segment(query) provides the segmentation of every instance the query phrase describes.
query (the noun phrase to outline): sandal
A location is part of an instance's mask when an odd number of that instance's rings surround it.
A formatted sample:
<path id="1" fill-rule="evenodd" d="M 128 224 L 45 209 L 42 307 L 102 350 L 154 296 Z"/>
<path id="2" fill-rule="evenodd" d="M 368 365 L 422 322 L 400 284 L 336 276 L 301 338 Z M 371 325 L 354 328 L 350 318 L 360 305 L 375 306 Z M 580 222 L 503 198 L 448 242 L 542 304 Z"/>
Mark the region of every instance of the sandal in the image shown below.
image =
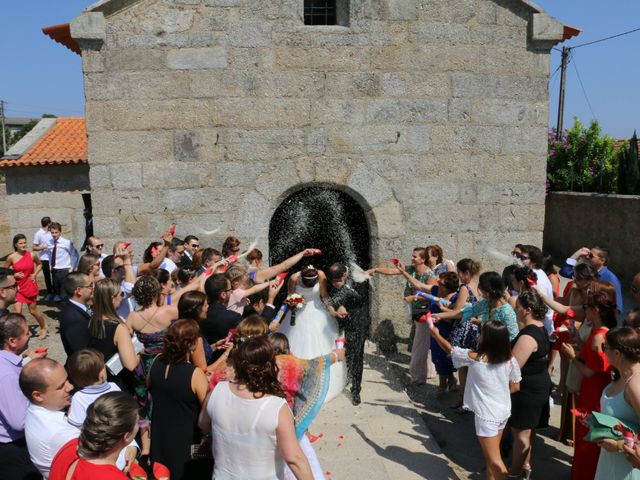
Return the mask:
<path id="1" fill-rule="evenodd" d="M 42 340 L 47 338 L 49 333 L 48 330 L 48 328 L 41 328 L 40 331 L 39 335 L 37 337 L 38 340 Z"/>

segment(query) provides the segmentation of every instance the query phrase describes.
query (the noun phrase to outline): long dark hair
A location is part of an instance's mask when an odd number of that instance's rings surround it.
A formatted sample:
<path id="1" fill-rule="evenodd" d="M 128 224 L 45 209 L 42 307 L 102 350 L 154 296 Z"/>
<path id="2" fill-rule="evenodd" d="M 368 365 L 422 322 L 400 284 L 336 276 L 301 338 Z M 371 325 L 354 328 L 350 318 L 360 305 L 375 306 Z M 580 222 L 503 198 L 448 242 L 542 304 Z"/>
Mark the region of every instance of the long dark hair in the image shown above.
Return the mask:
<path id="1" fill-rule="evenodd" d="M 260 398 L 268 394 L 284 398 L 285 395 L 278 380 L 278 367 L 275 359 L 276 353 L 272 345 L 264 335 L 247 339 L 234 348 L 229 359 L 229 363 L 234 369 L 236 382 L 245 386 L 252 393 L 254 398 Z"/>
<path id="2" fill-rule="evenodd" d="M 505 285 L 501 276 L 496 271 L 488 271 L 490 272 L 485 272 L 480 275 L 478 286 L 488 297 L 489 301 L 495 301 L 501 299 L 504 295 Z"/>
<path id="3" fill-rule="evenodd" d="M 485 357 L 490 364 L 499 364 L 508 361 L 511 357 L 511 346 L 509 338 L 509 332 L 505 324 L 494 320 L 490 320 L 482 326 L 482 332 L 479 340 L 477 349 L 478 357 Z"/>
<path id="4" fill-rule="evenodd" d="M 200 312 L 207 299 L 206 295 L 202 292 L 198 291 L 188 291 L 181 296 L 178 303 L 179 318 L 195 320 L 195 321 L 200 322 Z"/>

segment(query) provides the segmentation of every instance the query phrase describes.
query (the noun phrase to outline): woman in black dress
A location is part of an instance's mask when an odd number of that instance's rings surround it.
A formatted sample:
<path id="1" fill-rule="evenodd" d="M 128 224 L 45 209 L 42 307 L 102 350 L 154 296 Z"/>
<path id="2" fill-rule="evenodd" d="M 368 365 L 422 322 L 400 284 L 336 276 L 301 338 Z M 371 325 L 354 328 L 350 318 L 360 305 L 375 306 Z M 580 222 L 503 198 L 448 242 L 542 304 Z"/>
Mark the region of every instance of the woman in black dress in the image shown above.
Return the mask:
<path id="1" fill-rule="evenodd" d="M 151 457 L 153 462 L 158 462 L 168 467 L 171 473 L 171 478 L 177 480 L 188 479 L 211 478 L 212 463 L 203 460 L 191 461 L 191 445 L 200 443 L 201 433 L 197 425 L 201 405 L 206 395 L 208 383 L 205 373 L 194 365 L 189 360 L 200 338 L 199 325 L 193 320 L 182 319 L 171 324 L 164 337 L 164 351 L 154 361 L 149 374 L 149 387 L 153 400 L 151 439 Z"/>
<path id="2" fill-rule="evenodd" d="M 93 298 L 93 314 L 89 325 L 90 335 L 88 347 L 96 349 L 102 353 L 107 364 L 114 354 L 119 354 L 123 368 L 120 372 L 114 375 L 108 367 L 107 372 L 108 381 L 116 383 L 122 391 L 133 393 L 133 372 L 140 362 L 140 358 L 135 351 L 132 340 L 133 332 L 116 312 L 122 299 L 120 285 L 110 279 L 102 279 L 95 283 Z"/>
<path id="3" fill-rule="evenodd" d="M 530 458 L 536 428 L 548 427 L 549 413 L 549 398 L 551 387 L 551 380 L 547 369 L 550 350 L 550 343 L 543 323 L 547 308 L 539 294 L 533 290 L 525 287 L 517 298 L 515 310 L 519 322 L 524 326 L 514 341 L 512 352 L 521 369 L 522 379 L 519 392 L 512 395 L 512 412 L 508 424 L 512 429 L 514 438 L 510 476 L 529 478 L 531 474 Z"/>

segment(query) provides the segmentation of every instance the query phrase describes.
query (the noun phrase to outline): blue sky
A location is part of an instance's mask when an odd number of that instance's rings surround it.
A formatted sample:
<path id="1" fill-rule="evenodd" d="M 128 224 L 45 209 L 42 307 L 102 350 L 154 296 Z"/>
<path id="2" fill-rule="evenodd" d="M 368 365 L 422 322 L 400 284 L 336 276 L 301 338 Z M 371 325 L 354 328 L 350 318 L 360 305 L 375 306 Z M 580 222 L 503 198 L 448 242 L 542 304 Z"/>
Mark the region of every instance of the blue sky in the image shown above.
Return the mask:
<path id="1" fill-rule="evenodd" d="M 7 101 L 7 114 L 13 116 L 39 116 L 44 113 L 63 115 L 83 115 L 84 101 L 80 58 L 41 33 L 41 27 L 67 22 L 80 13 L 93 0 L 4 0 L 0 9 L 0 43 L 3 47 L 0 82 L 0 99 Z M 637 58 L 640 47 L 640 31 L 620 38 L 574 50 L 574 63 L 568 69 L 565 113 L 565 126 L 573 124 L 572 117 L 576 115 L 587 124 L 594 116 L 600 123 L 604 132 L 619 138 L 629 137 L 636 128 L 640 129 L 640 103 L 636 96 L 640 74 L 640 63 Z M 640 27 L 640 0 L 537 0 L 538 4 L 560 21 L 581 28 L 584 33 L 566 43 L 569 47 Z M 550 81 L 551 93 L 550 105 L 551 125 L 556 123 L 559 74 Z M 554 52 L 551 61 L 551 72 L 555 71 L 560 63 L 559 52 Z M 576 67 L 590 103 L 590 108 L 579 82 Z"/>

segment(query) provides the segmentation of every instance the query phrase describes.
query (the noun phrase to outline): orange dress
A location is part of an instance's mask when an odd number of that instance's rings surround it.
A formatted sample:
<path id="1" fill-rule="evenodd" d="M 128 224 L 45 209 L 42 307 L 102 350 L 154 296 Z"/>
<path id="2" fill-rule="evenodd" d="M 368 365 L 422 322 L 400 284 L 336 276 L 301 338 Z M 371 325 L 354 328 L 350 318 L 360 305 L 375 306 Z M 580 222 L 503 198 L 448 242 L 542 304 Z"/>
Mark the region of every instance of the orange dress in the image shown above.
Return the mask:
<path id="1" fill-rule="evenodd" d="M 34 273 L 35 265 L 31 253 L 27 252 L 16 262 L 12 266 L 14 273 L 24 273 L 24 277 L 17 281 L 17 286 L 16 301 L 19 303 L 32 304 L 36 303 L 39 290 L 38 285 L 36 280 L 33 280 L 29 277 Z"/>
<path id="2" fill-rule="evenodd" d="M 599 334 L 604 335 L 609 331 L 605 326 L 592 331 L 579 355 L 585 366 L 595 373 L 590 377 L 583 377 L 578 398 L 576 402 L 576 409 L 587 412 L 600 411 L 600 400 L 603 390 L 611 381 L 611 367 L 604 352 L 595 352 L 592 347 L 594 337 Z M 584 437 L 588 432 L 588 428 L 576 421 L 575 432 L 575 449 L 572 467 L 572 480 L 594 480 L 600 452 L 600 447 L 594 442 L 584 441 Z"/>

